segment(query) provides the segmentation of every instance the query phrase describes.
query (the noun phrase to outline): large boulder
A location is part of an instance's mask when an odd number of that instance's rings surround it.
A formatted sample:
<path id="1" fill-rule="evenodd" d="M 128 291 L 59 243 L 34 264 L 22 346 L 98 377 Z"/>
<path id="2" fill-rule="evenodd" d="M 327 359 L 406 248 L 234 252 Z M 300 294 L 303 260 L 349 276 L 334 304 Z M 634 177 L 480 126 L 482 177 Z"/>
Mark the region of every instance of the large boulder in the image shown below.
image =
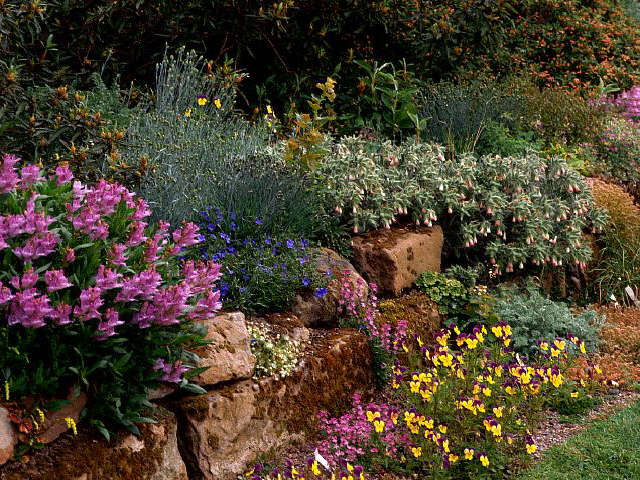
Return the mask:
<path id="1" fill-rule="evenodd" d="M 355 391 L 369 391 L 372 387 L 371 355 L 366 337 L 354 329 L 328 331 L 323 338 L 316 339 L 296 370 L 284 379 L 269 377 L 257 381 L 249 380 L 219 386 L 204 395 L 167 402 L 167 406 L 177 414 L 179 421 L 179 443 L 182 457 L 186 461 L 190 480 L 216 480 L 235 479 L 261 454 L 290 446 L 293 442 L 302 441 L 317 425 L 317 411 L 324 409 L 337 413 L 347 408 Z"/>
<path id="2" fill-rule="evenodd" d="M 353 238 L 353 262 L 359 272 L 370 282 L 376 283 L 381 291 L 396 294 L 400 294 L 401 290 L 412 285 L 419 275 L 427 271 L 436 272 L 440 271 L 443 240 L 443 232 L 440 226 L 428 227 L 408 227 L 377 230 L 370 232 L 365 235 Z"/>
<path id="3" fill-rule="evenodd" d="M 200 357 L 199 366 L 209 368 L 193 380 L 194 382 L 203 386 L 211 386 L 231 380 L 247 379 L 251 377 L 255 363 L 255 359 L 250 349 L 250 340 L 243 313 L 239 312 L 221 314 L 203 323 L 207 329 L 206 338 L 210 343 L 194 351 Z"/>
<path id="4" fill-rule="evenodd" d="M 0 407 L 0 465 L 4 464 L 13 457 L 14 448 L 17 441 L 16 432 L 9 418 L 9 412 L 4 407 Z"/>
<path id="5" fill-rule="evenodd" d="M 77 435 L 65 434 L 58 441 L 32 453 L 21 462 L 12 462 L 0 468 L 0 479 L 5 480 L 134 480 L 188 480 L 186 469 L 178 451 L 176 434 L 177 428 L 175 416 L 164 409 L 158 409 L 154 417 L 158 423 L 140 425 L 141 436 L 137 437 L 131 434 L 121 433 L 109 443 L 88 427 L 82 428 Z"/>
<path id="6" fill-rule="evenodd" d="M 343 280 L 348 282 L 353 290 L 357 292 L 360 297 L 366 298 L 369 290 L 368 285 L 350 262 L 331 249 L 321 247 L 314 259 L 317 272 L 328 277 L 329 281 L 326 295 L 322 297 L 317 297 L 311 292 L 297 295 L 292 311 L 308 327 L 337 327 L 337 311 L 341 288 Z"/>

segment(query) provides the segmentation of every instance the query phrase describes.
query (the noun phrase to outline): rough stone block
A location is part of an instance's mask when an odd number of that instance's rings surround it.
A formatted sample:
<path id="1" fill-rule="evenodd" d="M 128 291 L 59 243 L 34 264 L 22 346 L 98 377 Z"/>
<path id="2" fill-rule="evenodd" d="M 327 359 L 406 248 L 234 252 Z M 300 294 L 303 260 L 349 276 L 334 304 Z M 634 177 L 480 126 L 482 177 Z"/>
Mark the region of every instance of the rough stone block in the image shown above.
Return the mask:
<path id="1" fill-rule="evenodd" d="M 427 271 L 436 272 L 440 271 L 443 240 L 443 233 L 440 225 L 430 228 L 425 227 L 411 228 L 393 228 L 389 230 L 376 230 L 360 237 L 353 238 L 353 249 L 354 255 L 353 262 L 357 270 L 370 282 L 376 283 L 381 291 L 399 294 L 401 290 L 412 285 L 419 275 Z"/>

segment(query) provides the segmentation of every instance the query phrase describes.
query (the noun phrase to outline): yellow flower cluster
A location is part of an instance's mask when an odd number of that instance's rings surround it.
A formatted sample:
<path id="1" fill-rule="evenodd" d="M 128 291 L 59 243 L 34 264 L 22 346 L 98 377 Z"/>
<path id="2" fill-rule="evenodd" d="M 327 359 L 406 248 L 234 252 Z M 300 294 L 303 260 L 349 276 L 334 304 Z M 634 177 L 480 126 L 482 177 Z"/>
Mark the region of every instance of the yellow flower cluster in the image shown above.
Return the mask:
<path id="1" fill-rule="evenodd" d="M 427 347 L 419 337 L 420 354 L 415 358 L 410 355 L 409 363 L 419 370 L 407 375 L 400 366 L 394 366 L 392 386 L 407 393 L 410 399 L 417 399 L 412 408 L 404 412 L 403 423 L 411 434 L 410 457 L 420 462 L 435 463 L 439 457 L 443 468 L 448 468 L 462 458 L 468 461 L 477 460 L 479 468 L 488 468 L 494 453 L 506 449 L 534 454 L 538 448 L 526 429 L 526 416 L 529 409 L 542 408 L 543 394 L 550 395 L 566 383 L 565 372 L 568 367 L 568 342 L 575 344 L 582 355 L 586 352 L 584 344 L 576 337 L 538 343 L 543 352 L 549 352 L 535 364 L 527 364 L 510 349 L 513 333 L 510 325 L 499 323 L 488 328 L 482 324 L 463 334 L 456 325 L 435 334 L 435 345 Z M 374 426 L 377 433 L 384 433 L 385 425 L 376 412 L 367 412 L 367 418 Z M 580 396 L 577 390 L 571 394 L 572 399 Z"/>

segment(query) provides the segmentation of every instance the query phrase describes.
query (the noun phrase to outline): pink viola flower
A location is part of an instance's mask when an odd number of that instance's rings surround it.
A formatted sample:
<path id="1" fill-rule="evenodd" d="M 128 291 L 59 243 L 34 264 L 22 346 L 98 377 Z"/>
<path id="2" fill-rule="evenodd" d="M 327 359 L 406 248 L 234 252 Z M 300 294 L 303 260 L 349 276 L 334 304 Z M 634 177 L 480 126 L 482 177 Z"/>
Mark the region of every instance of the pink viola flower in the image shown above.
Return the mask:
<path id="1" fill-rule="evenodd" d="M 68 165 L 64 164 L 57 167 L 55 171 L 56 179 L 56 183 L 58 187 L 64 184 L 68 183 L 73 179 L 73 175 Z"/>
<path id="2" fill-rule="evenodd" d="M 55 306 L 53 312 L 51 313 L 51 317 L 57 325 L 62 326 L 71 323 L 70 317 L 72 312 L 72 307 L 64 302 L 61 302 Z"/>
<path id="3" fill-rule="evenodd" d="M 41 178 L 41 170 L 36 164 L 32 164 L 26 166 L 21 169 L 21 178 L 20 185 L 22 189 L 27 189 L 32 186 L 36 184 Z"/>
<path id="4" fill-rule="evenodd" d="M 6 154 L 2 158 L 2 164 L 0 164 L 0 194 L 8 193 L 16 189 L 20 179 L 15 169 L 15 165 L 19 159 L 16 155 Z"/>
<path id="5" fill-rule="evenodd" d="M 104 314 L 104 320 L 99 323 L 97 329 L 100 335 L 96 338 L 101 341 L 105 340 L 110 337 L 116 335 L 115 328 L 120 325 L 125 323 L 119 319 L 119 315 L 117 311 L 109 307 Z"/>
<path id="6" fill-rule="evenodd" d="M 7 320 L 9 325 L 20 324 L 27 328 L 39 328 L 45 326 L 45 319 L 51 315 L 53 311 L 49 304 L 49 298 L 45 295 L 39 295 L 35 288 L 32 288 L 16 293 L 10 305 L 9 313 Z"/>
<path id="7" fill-rule="evenodd" d="M 45 272 L 45 282 L 47 285 L 47 290 L 49 293 L 53 292 L 73 286 L 69 281 L 62 270 L 58 269 L 59 270 L 49 270 Z"/>
<path id="8" fill-rule="evenodd" d="M 80 295 L 80 305 L 75 307 L 74 311 L 74 315 L 78 317 L 82 321 L 88 320 L 102 317 L 98 309 L 105 303 L 101 297 L 101 290 L 96 287 L 90 287 L 90 288 L 83 290 Z"/>
<path id="9" fill-rule="evenodd" d="M 121 280 L 122 276 L 121 274 L 110 269 L 101 264 L 98 268 L 98 272 L 96 276 L 96 287 L 102 290 L 107 290 L 121 287 Z"/>
<path id="10" fill-rule="evenodd" d="M 128 247 L 123 244 L 114 244 L 111 249 L 109 253 L 109 260 L 111 265 L 118 266 L 125 266 L 127 258 L 124 253 Z"/>

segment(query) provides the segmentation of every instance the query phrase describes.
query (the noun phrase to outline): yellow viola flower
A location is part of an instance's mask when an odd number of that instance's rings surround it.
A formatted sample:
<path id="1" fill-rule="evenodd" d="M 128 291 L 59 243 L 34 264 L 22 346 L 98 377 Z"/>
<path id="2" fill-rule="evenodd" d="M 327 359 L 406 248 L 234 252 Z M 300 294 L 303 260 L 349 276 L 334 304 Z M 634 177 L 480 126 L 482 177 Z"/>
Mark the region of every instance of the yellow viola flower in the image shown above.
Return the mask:
<path id="1" fill-rule="evenodd" d="M 498 418 L 500 418 L 504 415 L 503 414 L 504 407 L 502 406 L 498 407 L 493 407 L 493 411 L 494 415 Z"/>
<path id="2" fill-rule="evenodd" d="M 503 335 L 502 327 L 500 326 L 493 326 L 495 327 L 491 327 L 492 332 L 497 338 L 501 338 Z"/>
<path id="3" fill-rule="evenodd" d="M 473 449 L 465 448 L 464 451 L 464 456 L 466 460 L 472 460 L 474 456 L 474 451 Z"/>
<path id="4" fill-rule="evenodd" d="M 582 342 L 580 344 L 580 351 L 582 354 L 586 354 L 586 349 L 585 344 L 586 343 Z"/>
<path id="5" fill-rule="evenodd" d="M 314 460 L 314 461 L 311 466 L 311 470 L 314 475 L 321 475 L 322 472 L 320 471 L 317 460 Z"/>
<path id="6" fill-rule="evenodd" d="M 490 463 L 490 462 L 487 456 L 483 454 L 480 457 L 481 464 L 487 469 Z"/>
<path id="7" fill-rule="evenodd" d="M 221 106 L 221 101 L 217 96 L 214 100 L 214 104 L 217 109 L 220 109 L 222 105 Z"/>
<path id="8" fill-rule="evenodd" d="M 376 420 L 372 423 L 374 423 L 375 432 L 380 433 L 384 432 L 385 422 L 380 420 Z"/>
<path id="9" fill-rule="evenodd" d="M 492 392 L 492 390 L 488 387 L 484 387 L 482 390 L 483 395 L 487 396 L 485 397 L 490 397 Z"/>
<path id="10" fill-rule="evenodd" d="M 598 365 L 594 365 L 594 369 L 597 374 L 602 374 L 602 370 L 601 369 Z"/>
<path id="11" fill-rule="evenodd" d="M 554 339 L 554 345 L 558 350 L 563 351 L 564 351 L 566 345 L 564 340 L 560 340 L 556 339 L 555 341 Z"/>
<path id="12" fill-rule="evenodd" d="M 527 443 L 526 448 L 527 453 L 531 455 L 532 454 L 536 452 L 538 448 L 537 445 L 533 444 L 528 444 Z"/>
<path id="13" fill-rule="evenodd" d="M 503 343 L 505 347 L 509 347 L 510 343 L 511 343 L 511 339 L 509 338 L 505 338 L 503 342 Z"/>
<path id="14" fill-rule="evenodd" d="M 206 96 L 202 95 L 198 95 L 197 98 L 197 104 L 200 106 L 205 106 L 208 102 L 208 100 Z"/>
<path id="15" fill-rule="evenodd" d="M 571 398 L 578 398 L 579 394 L 579 392 L 575 391 L 570 394 Z"/>
<path id="16" fill-rule="evenodd" d="M 184 113 L 185 118 L 186 117 L 190 117 L 191 115 L 191 109 L 187 109 Z"/>
<path id="17" fill-rule="evenodd" d="M 438 426 L 438 430 L 443 434 L 446 434 L 447 430 L 447 426 L 443 424 L 442 424 Z"/>
<path id="18" fill-rule="evenodd" d="M 459 460 L 459 456 L 452 453 L 450 453 L 448 458 L 450 463 L 455 463 Z"/>
<path id="19" fill-rule="evenodd" d="M 412 447 L 411 450 L 415 458 L 419 458 L 422 454 L 422 450 L 421 447 Z"/>

